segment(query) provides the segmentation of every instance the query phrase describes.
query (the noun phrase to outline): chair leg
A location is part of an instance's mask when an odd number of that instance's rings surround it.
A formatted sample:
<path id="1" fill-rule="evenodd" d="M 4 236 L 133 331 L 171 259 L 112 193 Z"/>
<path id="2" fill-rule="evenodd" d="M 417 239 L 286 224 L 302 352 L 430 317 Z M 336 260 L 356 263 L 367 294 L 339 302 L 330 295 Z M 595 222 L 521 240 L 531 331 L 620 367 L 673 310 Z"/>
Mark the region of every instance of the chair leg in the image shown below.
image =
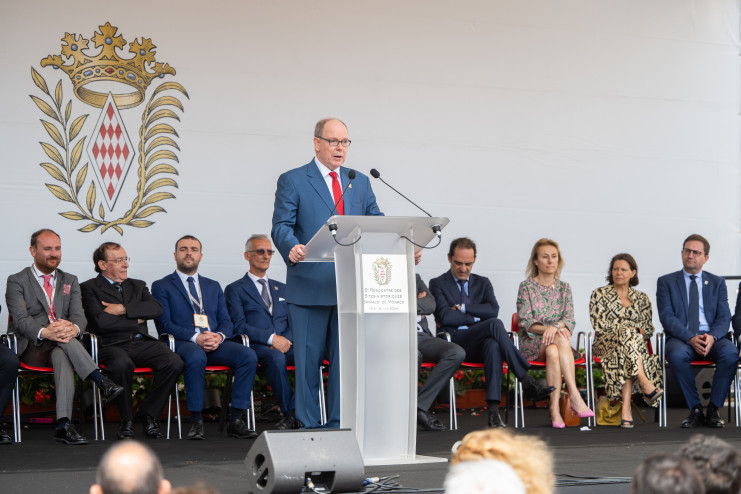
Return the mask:
<path id="1" fill-rule="evenodd" d="M 20 402 L 19 385 L 19 381 L 16 376 L 16 383 L 12 395 L 13 409 L 14 431 L 14 436 L 15 442 L 20 443 L 21 441 L 21 431 Z"/>
<path id="2" fill-rule="evenodd" d="M 247 425 L 250 430 L 256 431 L 255 405 L 254 400 L 254 395 L 251 390 L 250 397 L 250 407 L 247 413 Z"/>
<path id="3" fill-rule="evenodd" d="M 105 440 L 104 420 L 103 407 L 102 396 L 99 388 L 96 385 L 95 389 L 95 393 L 97 398 L 94 401 L 94 419 L 96 422 L 96 427 L 100 429 L 100 440 Z"/>
<path id="4" fill-rule="evenodd" d="M 739 403 L 739 399 L 741 395 L 741 377 L 739 376 L 739 372 L 738 367 L 735 378 L 735 391 L 734 402 L 736 425 L 737 427 L 741 427 L 741 407 Z"/>
<path id="5" fill-rule="evenodd" d="M 324 391 L 324 387 L 322 366 L 320 366 L 319 371 L 319 400 L 320 412 L 321 424 L 323 425 L 327 423 L 327 414 L 325 396 Z"/>
<path id="6" fill-rule="evenodd" d="M 450 422 L 450 430 L 458 430 L 457 417 L 457 409 L 456 402 L 455 385 L 454 378 L 451 376 L 449 386 L 449 400 Z"/>
<path id="7" fill-rule="evenodd" d="M 520 380 L 515 376 L 515 395 L 514 399 L 515 403 L 515 428 L 525 428 L 524 411 L 524 402 L 523 398 L 522 385 Z"/>
<path id="8" fill-rule="evenodd" d="M 666 370 L 665 357 L 662 351 L 661 357 L 662 361 L 662 384 L 664 393 L 661 399 L 659 407 L 660 407 L 659 419 L 659 427 L 667 427 L 667 413 L 668 391 L 666 384 Z"/>

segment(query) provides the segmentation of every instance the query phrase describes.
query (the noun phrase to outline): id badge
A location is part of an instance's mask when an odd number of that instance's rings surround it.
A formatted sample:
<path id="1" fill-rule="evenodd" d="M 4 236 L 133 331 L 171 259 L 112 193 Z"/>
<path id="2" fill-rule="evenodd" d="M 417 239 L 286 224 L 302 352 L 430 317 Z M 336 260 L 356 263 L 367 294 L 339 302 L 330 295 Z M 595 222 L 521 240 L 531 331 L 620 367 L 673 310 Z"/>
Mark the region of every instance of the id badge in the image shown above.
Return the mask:
<path id="1" fill-rule="evenodd" d="M 203 328 L 207 328 L 209 327 L 208 322 L 208 316 L 204 314 L 194 314 L 194 325 L 197 327 Z"/>

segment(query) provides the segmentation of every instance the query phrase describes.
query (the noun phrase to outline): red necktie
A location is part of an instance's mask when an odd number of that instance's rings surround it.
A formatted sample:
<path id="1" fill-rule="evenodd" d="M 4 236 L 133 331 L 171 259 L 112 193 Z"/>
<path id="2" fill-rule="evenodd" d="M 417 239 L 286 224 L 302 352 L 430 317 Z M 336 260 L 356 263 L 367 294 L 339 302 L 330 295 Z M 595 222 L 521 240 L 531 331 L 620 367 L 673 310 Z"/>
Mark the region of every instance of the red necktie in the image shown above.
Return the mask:
<path id="1" fill-rule="evenodd" d="M 333 171 L 328 174 L 332 177 L 332 187 L 334 202 L 337 206 L 336 207 L 336 213 L 339 215 L 344 215 L 344 199 L 340 200 L 342 196 L 342 191 L 340 183 L 337 176 L 336 172 Z"/>
<path id="2" fill-rule="evenodd" d="M 56 319 L 55 314 L 53 303 L 53 287 L 51 281 L 52 275 L 42 275 L 43 279 L 44 279 L 44 283 L 43 287 L 47 295 L 49 306 L 49 318 L 52 323 Z"/>

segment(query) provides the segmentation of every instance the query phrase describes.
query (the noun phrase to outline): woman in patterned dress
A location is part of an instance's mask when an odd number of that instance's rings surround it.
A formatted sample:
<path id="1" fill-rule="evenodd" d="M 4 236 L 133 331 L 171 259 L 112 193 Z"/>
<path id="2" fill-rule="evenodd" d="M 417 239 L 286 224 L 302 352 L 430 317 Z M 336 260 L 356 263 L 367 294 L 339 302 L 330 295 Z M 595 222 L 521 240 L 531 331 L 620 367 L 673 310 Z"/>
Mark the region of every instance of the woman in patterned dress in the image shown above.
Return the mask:
<path id="1" fill-rule="evenodd" d="M 631 254 L 621 253 L 612 258 L 606 279 L 609 285 L 593 290 L 590 301 L 590 318 L 596 334 L 593 350 L 593 354 L 601 359 L 607 395 L 611 401 L 622 401 L 621 427 L 632 428 L 634 424 L 631 407 L 632 394 L 642 391 L 646 402 L 655 408 L 664 391 L 658 387 L 663 379 L 658 355 L 649 355 L 647 343 L 654 332 L 651 303 L 647 295 L 633 288 L 638 284 L 637 265 Z"/>
<path id="2" fill-rule="evenodd" d="M 551 395 L 549 408 L 552 427 L 564 429 L 565 425 L 559 409 L 559 398 L 563 381 L 565 382 L 575 412 L 582 418 L 595 416 L 582 399 L 575 381 L 574 357 L 571 345 L 571 337 L 575 325 L 572 295 L 569 284 L 559 279 L 564 262 L 557 242 L 544 238 L 537 241 L 532 250 L 526 273 L 528 278 L 519 285 L 517 307 L 521 353 L 530 361 L 546 361 L 546 380 L 548 385 L 556 388 Z"/>

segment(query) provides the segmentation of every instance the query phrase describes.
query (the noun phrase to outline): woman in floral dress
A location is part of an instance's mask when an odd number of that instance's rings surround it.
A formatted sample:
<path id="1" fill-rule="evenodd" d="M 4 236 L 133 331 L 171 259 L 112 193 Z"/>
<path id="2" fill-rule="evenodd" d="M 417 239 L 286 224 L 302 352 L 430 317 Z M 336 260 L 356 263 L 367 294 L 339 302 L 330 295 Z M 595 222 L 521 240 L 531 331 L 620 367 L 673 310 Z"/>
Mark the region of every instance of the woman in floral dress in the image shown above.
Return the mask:
<path id="1" fill-rule="evenodd" d="M 528 278 L 519 285 L 517 307 L 521 353 L 530 361 L 546 361 L 546 380 L 548 385 L 556 388 L 551 396 L 549 409 L 552 427 L 564 429 L 565 425 L 559 409 L 559 399 L 562 383 L 566 383 L 572 406 L 580 418 L 595 416 L 583 400 L 575 381 L 575 370 L 574 357 L 571 345 L 571 337 L 575 325 L 572 295 L 569 284 L 559 279 L 564 263 L 558 244 L 552 240 L 543 238 L 537 241 L 532 250 L 526 273 Z"/>
<path id="2" fill-rule="evenodd" d="M 607 278 L 609 285 L 593 290 L 590 300 L 590 318 L 596 334 L 592 353 L 602 361 L 606 391 L 609 401 L 622 401 L 621 427 L 632 428 L 634 424 L 631 407 L 632 394 L 643 391 L 645 402 L 655 407 L 664 392 L 658 387 L 663 379 L 658 355 L 649 355 L 647 343 L 654 332 L 651 303 L 647 295 L 633 288 L 638 284 L 637 265 L 632 255 L 623 253 L 615 255 L 611 260 Z"/>

